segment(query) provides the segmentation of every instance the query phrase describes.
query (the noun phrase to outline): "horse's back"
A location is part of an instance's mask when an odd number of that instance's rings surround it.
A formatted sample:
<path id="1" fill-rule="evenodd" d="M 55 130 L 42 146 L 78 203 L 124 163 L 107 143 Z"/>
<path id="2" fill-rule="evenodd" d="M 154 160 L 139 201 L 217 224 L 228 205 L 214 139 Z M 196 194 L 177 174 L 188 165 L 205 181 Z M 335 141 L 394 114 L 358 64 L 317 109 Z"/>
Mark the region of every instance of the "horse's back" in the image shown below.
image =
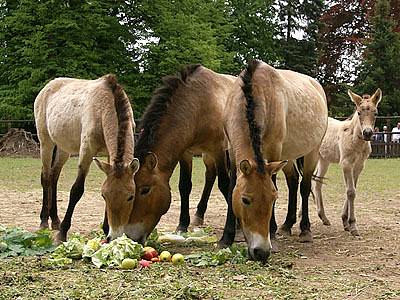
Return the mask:
<path id="1" fill-rule="evenodd" d="M 102 141 L 101 114 L 104 109 L 113 104 L 113 98 L 112 91 L 105 82 L 105 76 L 95 80 L 88 80 L 68 78 L 57 78 L 51 81 L 44 87 L 35 100 L 35 118 L 39 133 L 39 139 L 49 137 L 52 142 L 68 153 L 78 153 L 83 135 L 95 135 Z M 90 132 L 82 132 L 84 130 Z"/>
<path id="2" fill-rule="evenodd" d="M 192 106 L 197 111 L 195 120 L 191 120 L 196 124 L 196 140 L 190 150 L 196 152 L 217 152 L 221 151 L 221 147 L 225 148 L 223 128 L 223 114 L 228 95 L 237 77 L 217 73 L 205 67 L 201 67 L 201 69 L 197 72 L 192 77 L 184 87 L 186 95 L 190 95 Z"/>
<path id="3" fill-rule="evenodd" d="M 277 134 L 277 127 L 283 132 L 278 137 L 282 143 L 282 159 L 294 159 L 310 152 L 316 148 L 321 142 L 326 130 L 327 124 L 327 106 L 325 94 L 322 87 L 315 79 L 303 74 L 288 70 L 282 70 L 276 69 L 266 64 L 262 64 L 262 68 L 260 68 L 261 78 L 258 84 L 262 90 L 262 94 L 265 100 L 266 118 L 265 122 L 266 124 L 264 141 L 266 141 L 265 148 L 268 153 L 268 147 L 274 148 L 271 141 Z"/>

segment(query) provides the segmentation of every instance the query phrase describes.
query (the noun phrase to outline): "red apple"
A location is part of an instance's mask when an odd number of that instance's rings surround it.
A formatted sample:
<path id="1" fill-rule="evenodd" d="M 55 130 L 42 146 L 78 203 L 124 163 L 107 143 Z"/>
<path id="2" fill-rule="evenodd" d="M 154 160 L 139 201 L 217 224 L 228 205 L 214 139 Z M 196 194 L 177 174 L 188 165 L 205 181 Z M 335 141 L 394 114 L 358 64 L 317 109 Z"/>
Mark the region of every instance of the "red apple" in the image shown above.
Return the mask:
<path id="1" fill-rule="evenodd" d="M 100 242 L 101 245 L 106 244 L 108 243 L 107 239 L 102 239 Z"/>
<path id="2" fill-rule="evenodd" d="M 139 263 L 142 268 L 145 268 L 150 267 L 151 263 L 150 261 L 143 259 L 139 262 Z"/>
<path id="3" fill-rule="evenodd" d="M 157 257 L 158 257 L 158 253 L 157 252 L 154 248 L 150 247 L 144 247 L 143 249 L 144 253 L 142 257 L 144 259 L 150 261 L 152 258 Z"/>
<path id="4" fill-rule="evenodd" d="M 160 260 L 158 256 L 154 257 L 151 259 L 151 262 L 160 262 Z"/>

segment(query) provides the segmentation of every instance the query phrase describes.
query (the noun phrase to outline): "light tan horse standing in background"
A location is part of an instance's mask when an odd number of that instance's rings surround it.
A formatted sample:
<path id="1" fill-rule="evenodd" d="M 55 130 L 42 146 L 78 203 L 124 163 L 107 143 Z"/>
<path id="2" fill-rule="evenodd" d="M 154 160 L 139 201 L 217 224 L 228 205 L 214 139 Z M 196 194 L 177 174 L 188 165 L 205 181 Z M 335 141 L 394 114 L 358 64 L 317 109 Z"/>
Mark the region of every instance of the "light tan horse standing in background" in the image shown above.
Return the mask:
<path id="1" fill-rule="evenodd" d="M 364 167 L 365 162 L 371 153 L 371 148 L 370 141 L 373 134 L 377 112 L 377 107 L 382 97 L 381 89 L 377 89 L 373 96 L 365 95 L 361 97 L 349 90 L 348 93 L 351 99 L 356 104 L 356 111 L 349 120 L 341 121 L 329 118 L 327 131 L 320 148 L 319 155 L 319 159 L 316 172 L 316 180 L 314 188 L 314 193 L 317 206 L 318 215 L 325 225 L 331 225 L 325 213 L 322 196 L 322 182 L 330 163 L 339 163 L 342 168 L 346 189 L 346 199 L 344 203 L 342 214 L 342 221 L 345 230 L 350 232 L 353 236 L 358 236 L 359 234 L 356 224 L 354 205 L 357 184 L 359 176 Z"/>
<path id="2" fill-rule="evenodd" d="M 43 203 L 40 215 L 41 221 L 40 228 L 47 228 L 49 215 L 52 221 L 52 229 L 60 229 L 57 239 L 65 242 L 71 223 L 72 215 L 75 207 L 84 192 L 85 179 L 94 156 L 99 152 L 108 154 L 111 163 L 95 161 L 101 170 L 105 172 L 107 176 L 102 188 L 102 195 L 106 202 L 105 231 L 108 232 L 107 223 L 110 227 L 109 238 L 114 238 L 122 234 L 131 212 L 135 193 L 135 185 L 133 177 L 139 167 L 139 162 L 134 157 L 134 143 L 133 134 L 135 126 L 132 109 L 128 97 L 113 75 L 106 75 L 96 80 L 86 80 L 67 78 L 58 78 L 51 81 L 42 89 L 35 100 L 34 109 L 36 125 L 40 144 L 40 152 L 42 163 L 41 183 L 43 188 Z M 57 212 L 57 184 L 61 170 L 71 154 L 79 154 L 77 177 L 71 189 L 68 206 L 64 219 L 61 225 Z"/>
<path id="3" fill-rule="evenodd" d="M 294 160 L 304 155 L 304 166 L 303 177 L 300 187 L 303 208 L 302 212 L 300 240 L 304 242 L 312 240 L 308 215 L 308 199 L 311 188 L 311 179 L 318 160 L 318 151 L 327 127 L 327 106 L 325 94 L 320 84 L 315 80 L 308 76 L 287 70 L 278 70 L 258 60 L 254 60 L 249 63 L 246 69 L 236 81 L 227 103 L 225 111 L 225 130 L 229 140 L 231 165 L 231 192 L 228 204 L 228 214 L 221 244 L 232 244 L 235 234 L 235 216 L 239 219 L 249 250 L 250 255 L 254 260 L 266 261 L 270 254 L 272 246 L 270 239 L 270 221 L 273 214 L 273 205 L 278 195 L 272 177 L 287 164 L 284 160 Z"/>

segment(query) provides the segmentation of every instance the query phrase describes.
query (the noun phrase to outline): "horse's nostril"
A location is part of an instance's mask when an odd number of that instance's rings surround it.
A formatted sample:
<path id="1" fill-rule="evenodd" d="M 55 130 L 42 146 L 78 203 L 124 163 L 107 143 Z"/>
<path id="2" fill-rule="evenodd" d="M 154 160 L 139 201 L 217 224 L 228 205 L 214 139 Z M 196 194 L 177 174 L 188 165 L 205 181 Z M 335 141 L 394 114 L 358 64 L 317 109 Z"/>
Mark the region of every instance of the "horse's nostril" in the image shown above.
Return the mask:
<path id="1" fill-rule="evenodd" d="M 108 244 L 111 240 L 111 236 L 107 236 L 106 239 Z"/>

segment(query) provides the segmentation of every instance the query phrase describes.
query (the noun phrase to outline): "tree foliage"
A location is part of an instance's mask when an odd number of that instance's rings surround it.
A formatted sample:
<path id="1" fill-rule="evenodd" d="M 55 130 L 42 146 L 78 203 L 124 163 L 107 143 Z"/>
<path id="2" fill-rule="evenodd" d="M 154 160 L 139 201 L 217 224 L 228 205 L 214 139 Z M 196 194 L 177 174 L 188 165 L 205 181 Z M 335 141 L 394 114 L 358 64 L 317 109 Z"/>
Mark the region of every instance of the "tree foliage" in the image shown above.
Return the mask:
<path id="1" fill-rule="evenodd" d="M 400 10 L 399 0 L 328 0 L 171 0 L 90 0 L 79 1 L 29 0 L 2 0 L 0 6 L 0 119 L 21 118 L 32 118 L 33 101 L 39 90 L 50 80 L 56 77 L 65 76 L 91 79 L 110 73 L 116 73 L 125 87 L 135 106 L 135 114 L 138 118 L 150 99 L 152 92 L 161 82 L 161 77 L 177 71 L 181 66 L 191 63 L 200 63 L 218 72 L 237 75 L 249 59 L 259 58 L 275 66 L 295 70 L 318 78 L 327 92 L 331 113 L 335 115 L 346 115 L 354 109 L 346 94 L 347 87 L 352 86 L 359 92 L 372 93 L 377 86 L 381 87 L 385 96 L 382 107 L 384 113 L 400 113 L 397 68 L 399 58 Z"/>

